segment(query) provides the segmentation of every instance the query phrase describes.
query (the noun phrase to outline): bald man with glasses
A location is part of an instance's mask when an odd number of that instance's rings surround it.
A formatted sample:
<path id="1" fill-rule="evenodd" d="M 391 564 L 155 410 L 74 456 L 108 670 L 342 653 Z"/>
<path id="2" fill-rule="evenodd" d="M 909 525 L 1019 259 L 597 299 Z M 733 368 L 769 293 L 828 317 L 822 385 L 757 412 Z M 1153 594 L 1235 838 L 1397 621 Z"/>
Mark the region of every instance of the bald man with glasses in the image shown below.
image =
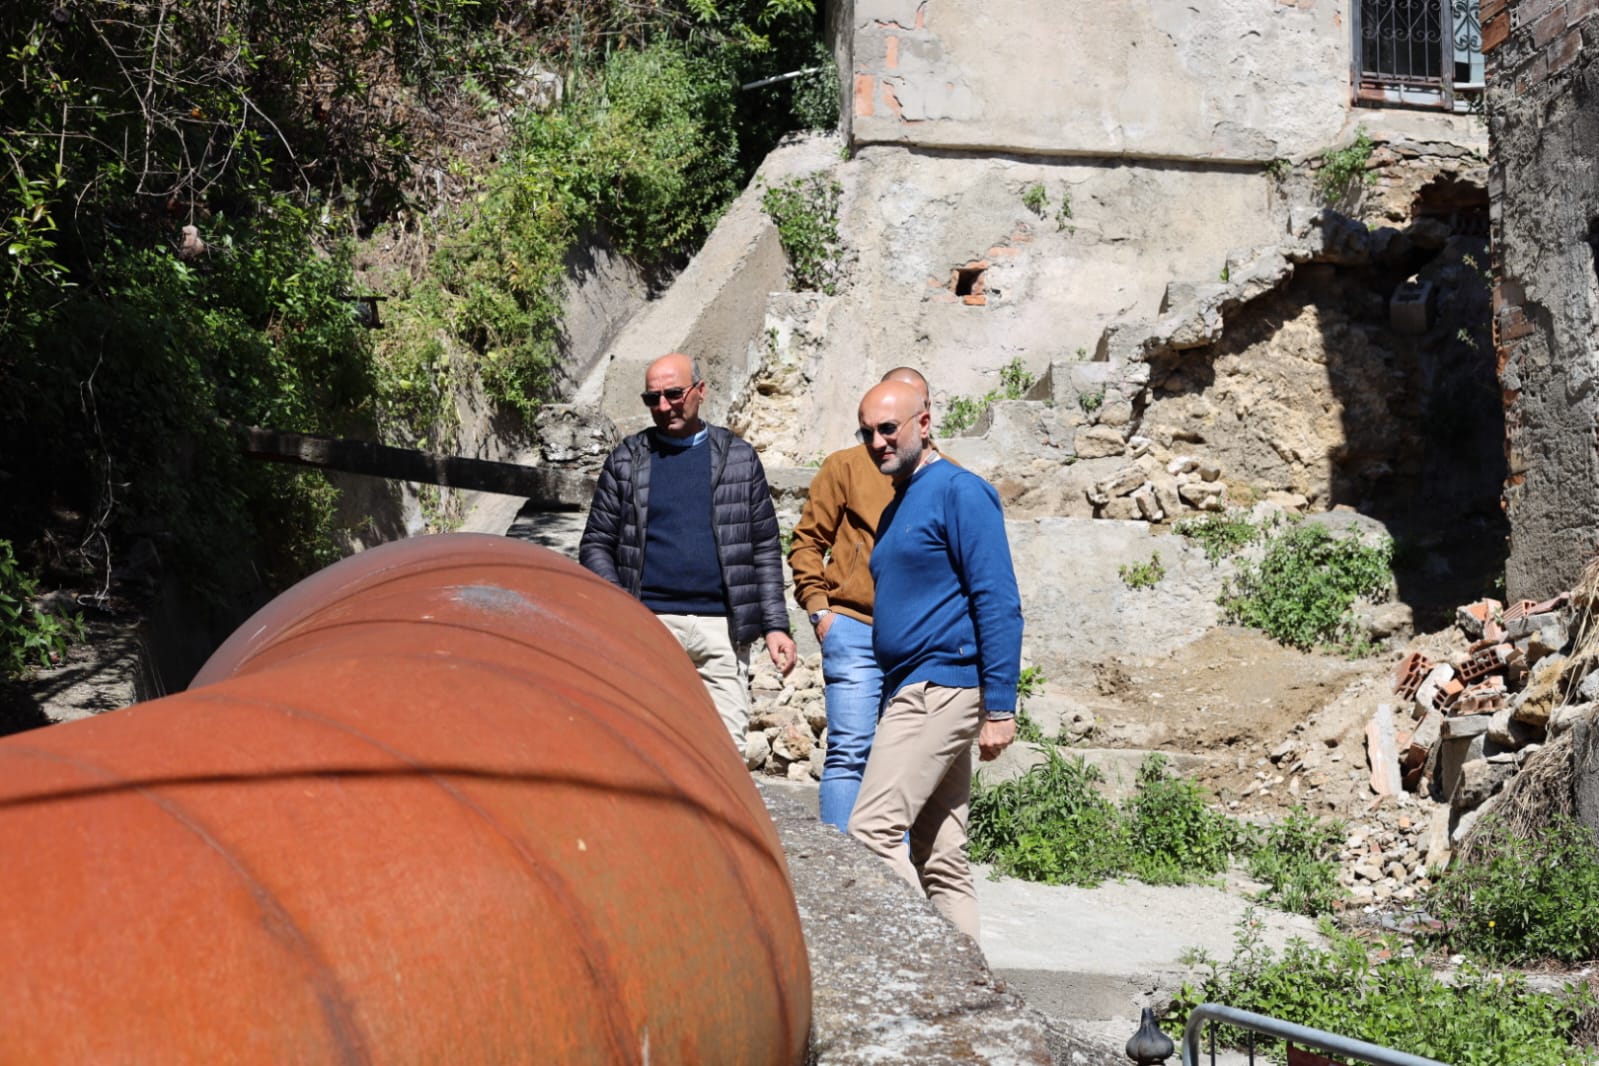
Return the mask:
<path id="1" fill-rule="evenodd" d="M 893 485 L 870 455 L 866 429 L 857 434 L 862 443 L 828 455 L 811 482 L 801 520 L 794 530 L 789 556 L 797 602 L 805 611 L 822 650 L 827 720 L 827 743 L 819 793 L 819 818 L 845 832 L 873 742 L 882 701 L 882 672 L 871 649 L 875 592 L 869 566 L 879 518 L 893 497 Z M 924 412 L 930 406 L 927 379 L 912 367 L 895 367 L 880 380 L 901 382 L 918 391 Z"/>
<path id="2" fill-rule="evenodd" d="M 749 670 L 751 644 L 762 637 L 773 664 L 786 676 L 797 661 L 783 596 L 782 554 L 775 511 L 761 462 L 752 447 L 725 428 L 707 424 L 698 416 L 706 387 L 695 362 L 683 353 L 670 353 L 649 364 L 641 397 L 655 426 L 627 438 L 608 456 L 599 478 L 578 553 L 582 566 L 640 599 L 676 637 L 692 660 L 742 758 L 750 717 Z"/>
<path id="3" fill-rule="evenodd" d="M 985 480 L 942 459 L 931 446 L 929 416 L 917 391 L 901 382 L 886 382 L 866 393 L 857 412 L 861 436 L 877 469 L 891 479 L 894 496 L 880 518 L 870 564 L 878 610 L 872 645 L 883 672 L 886 701 L 848 830 L 926 896 L 959 929 L 977 940 L 980 920 L 966 848 L 974 740 L 984 761 L 996 758 L 1014 739 L 1023 619 L 999 496 Z"/>

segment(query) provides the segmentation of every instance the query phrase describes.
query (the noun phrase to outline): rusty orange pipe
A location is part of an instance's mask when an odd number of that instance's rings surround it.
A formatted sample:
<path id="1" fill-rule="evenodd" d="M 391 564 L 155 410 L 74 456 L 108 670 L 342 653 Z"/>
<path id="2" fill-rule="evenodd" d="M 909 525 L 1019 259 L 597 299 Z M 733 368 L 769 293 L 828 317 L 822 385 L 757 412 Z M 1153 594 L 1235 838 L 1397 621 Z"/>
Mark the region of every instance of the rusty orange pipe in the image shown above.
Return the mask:
<path id="1" fill-rule="evenodd" d="M 790 882 L 775 831 L 695 672 L 673 639 L 639 603 L 551 551 L 500 538 L 455 534 L 399 542 L 352 557 L 306 580 L 265 607 L 216 652 L 187 693 L 0 741 L 0 1063 L 797 1063 L 804 1057 L 810 1008 L 808 965 Z"/>

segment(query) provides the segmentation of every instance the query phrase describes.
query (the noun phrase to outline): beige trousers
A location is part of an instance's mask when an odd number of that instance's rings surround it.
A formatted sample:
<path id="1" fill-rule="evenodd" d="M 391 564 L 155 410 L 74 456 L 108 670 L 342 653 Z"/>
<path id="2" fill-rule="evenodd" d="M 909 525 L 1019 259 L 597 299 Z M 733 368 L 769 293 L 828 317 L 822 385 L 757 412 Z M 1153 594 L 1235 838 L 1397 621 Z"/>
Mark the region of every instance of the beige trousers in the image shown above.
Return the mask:
<path id="1" fill-rule="evenodd" d="M 657 614 L 658 618 L 679 642 L 696 668 L 742 760 L 748 731 L 751 708 L 749 685 L 751 648 L 749 644 L 735 645 L 731 633 L 731 620 L 724 616 Z"/>
<path id="2" fill-rule="evenodd" d="M 980 931 L 974 884 L 965 848 L 972 773 L 972 747 L 981 727 L 981 690 L 916 684 L 905 686 L 892 698 L 881 717 L 849 825 L 849 833 L 886 860 L 901 877 L 924 891 L 937 909 L 960 930 L 976 940 Z M 907 830 L 911 839 L 908 853 L 904 843 Z"/>

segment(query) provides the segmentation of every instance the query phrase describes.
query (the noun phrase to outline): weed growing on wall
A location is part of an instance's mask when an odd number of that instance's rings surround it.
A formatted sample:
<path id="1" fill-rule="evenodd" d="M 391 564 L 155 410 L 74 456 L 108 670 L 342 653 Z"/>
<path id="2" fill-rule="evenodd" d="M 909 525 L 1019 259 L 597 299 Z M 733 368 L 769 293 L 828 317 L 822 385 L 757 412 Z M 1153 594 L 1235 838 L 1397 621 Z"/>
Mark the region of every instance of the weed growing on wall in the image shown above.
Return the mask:
<path id="1" fill-rule="evenodd" d="M 836 295 L 843 278 L 843 243 L 838 230 L 838 217 L 842 185 L 828 175 L 814 174 L 766 188 L 761 205 L 775 225 L 789 262 L 793 288 L 797 291 L 820 291 L 827 295 Z"/>
<path id="2" fill-rule="evenodd" d="M 1026 704 L 1028 700 L 1040 692 L 1046 679 L 1040 669 L 1035 666 L 1027 666 L 1020 671 L 1017 689 L 1018 703 L 1016 717 L 1017 739 L 1026 742 L 1040 744 L 1048 742 L 1050 738 L 1046 738 L 1039 726 L 1028 716 Z"/>
<path id="3" fill-rule="evenodd" d="M 1159 553 L 1155 552 L 1147 562 L 1121 565 L 1118 569 L 1118 574 L 1125 585 L 1130 589 L 1137 590 L 1152 588 L 1165 576 L 1166 571 L 1160 560 Z"/>
<path id="4" fill-rule="evenodd" d="M 1218 601 L 1228 620 L 1261 630 L 1284 644 L 1307 650 L 1322 646 L 1355 655 L 1368 652 L 1350 611 L 1357 599 L 1385 600 L 1392 582 L 1392 541 L 1385 538 L 1377 545 L 1367 545 L 1356 535 L 1336 536 L 1320 525 L 1299 520 L 1271 538 L 1260 562 L 1241 562 L 1236 577 L 1228 580 Z"/>
<path id="5" fill-rule="evenodd" d="M 1279 1018 L 1443 1062 L 1481 1066 L 1567 1066 L 1595 1061 L 1592 1051 L 1574 1046 L 1576 1029 L 1597 1002 L 1586 985 L 1570 985 L 1560 994 L 1534 992 L 1519 974 L 1489 973 L 1467 961 L 1445 984 L 1397 941 L 1366 942 L 1323 926 L 1331 946 L 1322 950 L 1295 938 L 1279 953 L 1264 943 L 1260 922 L 1248 911 L 1236 929 L 1234 955 L 1223 963 L 1198 950 L 1187 960 L 1204 968 L 1207 974 L 1197 983 L 1184 985 L 1164 1026 L 1180 1033 L 1194 1007 L 1208 1001 Z M 1219 1027 L 1218 1047 L 1244 1047 L 1246 1035 L 1235 1028 Z M 1256 1036 L 1254 1047 L 1281 1062 L 1281 1043 Z"/>
<path id="6" fill-rule="evenodd" d="M 1022 203 L 1027 210 L 1041 218 L 1044 217 L 1048 203 L 1048 194 L 1043 184 L 1036 183 L 1027 187 L 1022 194 Z"/>
<path id="7" fill-rule="evenodd" d="M 1374 180 L 1374 174 L 1366 168 L 1376 147 L 1363 127 L 1358 127 L 1354 141 L 1342 149 L 1327 149 L 1321 156 L 1322 165 L 1316 180 L 1317 188 L 1325 200 L 1332 202 L 1346 194 L 1352 186 L 1368 184 Z"/>
<path id="8" fill-rule="evenodd" d="M 1023 398 L 1036 382 L 1036 377 L 1027 370 L 1020 357 L 1015 357 L 999 371 L 1000 387 L 979 397 L 957 395 L 949 398 L 944 416 L 939 423 L 939 432 L 946 436 L 960 433 L 976 424 L 994 403 L 1004 400 L 1017 400 Z"/>

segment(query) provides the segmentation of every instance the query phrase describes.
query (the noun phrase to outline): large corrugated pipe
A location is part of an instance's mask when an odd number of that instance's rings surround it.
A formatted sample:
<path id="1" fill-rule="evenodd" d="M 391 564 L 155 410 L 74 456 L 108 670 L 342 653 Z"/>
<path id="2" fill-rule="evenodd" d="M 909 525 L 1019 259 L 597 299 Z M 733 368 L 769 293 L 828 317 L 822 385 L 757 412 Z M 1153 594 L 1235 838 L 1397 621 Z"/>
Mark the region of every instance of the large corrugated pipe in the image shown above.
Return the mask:
<path id="1" fill-rule="evenodd" d="M 552 552 L 500 538 L 451 534 L 396 543 L 342 561 L 274 599 L 216 652 L 187 693 L 0 740 L 0 1063 L 799 1063 L 805 1052 L 810 1006 L 808 965 L 790 882 L 776 833 L 696 674 L 672 638 L 639 603 Z"/>

